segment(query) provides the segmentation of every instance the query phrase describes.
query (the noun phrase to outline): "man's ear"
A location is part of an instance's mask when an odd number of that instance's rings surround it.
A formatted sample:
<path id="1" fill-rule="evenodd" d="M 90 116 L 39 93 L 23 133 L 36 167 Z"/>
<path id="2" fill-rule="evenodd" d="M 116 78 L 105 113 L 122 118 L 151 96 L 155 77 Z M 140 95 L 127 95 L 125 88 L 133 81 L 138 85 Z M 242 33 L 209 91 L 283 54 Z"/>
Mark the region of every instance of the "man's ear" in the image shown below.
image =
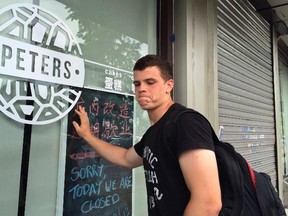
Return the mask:
<path id="1" fill-rule="evenodd" d="M 166 81 L 166 92 L 169 93 L 171 92 L 174 87 L 174 80 L 172 79 L 170 79 Z"/>

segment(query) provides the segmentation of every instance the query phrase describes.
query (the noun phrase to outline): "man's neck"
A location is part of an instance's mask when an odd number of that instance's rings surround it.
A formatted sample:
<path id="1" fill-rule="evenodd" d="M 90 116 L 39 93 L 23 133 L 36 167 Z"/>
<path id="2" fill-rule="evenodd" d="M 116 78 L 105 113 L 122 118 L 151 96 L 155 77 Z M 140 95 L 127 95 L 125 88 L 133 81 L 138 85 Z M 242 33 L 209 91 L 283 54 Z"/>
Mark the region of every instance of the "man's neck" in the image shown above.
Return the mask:
<path id="1" fill-rule="evenodd" d="M 153 125 L 165 114 L 170 107 L 170 106 L 174 104 L 173 100 L 171 99 L 166 102 L 162 104 L 160 104 L 162 105 L 156 108 L 157 109 L 147 111 L 149 116 L 150 124 Z"/>

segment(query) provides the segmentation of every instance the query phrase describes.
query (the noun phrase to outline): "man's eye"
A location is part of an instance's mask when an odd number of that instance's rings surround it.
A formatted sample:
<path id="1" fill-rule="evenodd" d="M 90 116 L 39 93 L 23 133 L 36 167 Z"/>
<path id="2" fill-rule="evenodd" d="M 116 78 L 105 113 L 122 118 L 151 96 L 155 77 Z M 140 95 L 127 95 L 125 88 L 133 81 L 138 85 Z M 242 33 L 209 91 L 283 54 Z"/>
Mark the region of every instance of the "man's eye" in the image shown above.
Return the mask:
<path id="1" fill-rule="evenodd" d="M 133 83 L 135 87 L 141 86 L 140 85 L 140 83 L 139 82 L 135 82 Z"/>
<path id="2" fill-rule="evenodd" d="M 151 80 L 152 81 L 147 81 L 147 84 L 150 85 L 155 84 L 155 81 Z"/>

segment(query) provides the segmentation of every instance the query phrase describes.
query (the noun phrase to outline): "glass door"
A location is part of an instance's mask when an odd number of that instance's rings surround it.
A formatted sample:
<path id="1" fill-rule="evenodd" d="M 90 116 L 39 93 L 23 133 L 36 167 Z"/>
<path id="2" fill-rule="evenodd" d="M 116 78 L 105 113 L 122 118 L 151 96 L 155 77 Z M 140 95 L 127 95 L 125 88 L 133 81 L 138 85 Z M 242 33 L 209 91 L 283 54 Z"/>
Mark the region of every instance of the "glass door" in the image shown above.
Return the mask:
<path id="1" fill-rule="evenodd" d="M 89 113 L 91 128 L 96 135 L 113 143 L 127 148 L 139 140 L 149 125 L 147 116 L 134 101 L 134 90 L 132 84 L 132 68 L 137 59 L 149 53 L 156 53 L 157 41 L 157 0 L 108 0 L 79 1 L 73 0 L 33 0 L 27 1 L 5 0 L 0 3 L 1 66 L 0 71 L 0 148 L 0 188 L 1 192 L 0 203 L 0 214 L 24 216 L 67 215 L 146 215 L 146 193 L 143 170 L 139 168 L 132 172 L 114 166 L 104 160 L 92 149 L 76 135 L 71 123 L 75 118 L 74 108 L 80 105 L 84 106 Z"/>

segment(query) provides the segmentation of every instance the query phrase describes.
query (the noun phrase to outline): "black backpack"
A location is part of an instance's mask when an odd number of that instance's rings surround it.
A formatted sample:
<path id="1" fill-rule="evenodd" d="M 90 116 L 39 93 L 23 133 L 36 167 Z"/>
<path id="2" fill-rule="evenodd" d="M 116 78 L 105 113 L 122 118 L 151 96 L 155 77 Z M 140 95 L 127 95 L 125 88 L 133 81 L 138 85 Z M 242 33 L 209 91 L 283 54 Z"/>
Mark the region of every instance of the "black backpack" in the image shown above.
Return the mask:
<path id="1" fill-rule="evenodd" d="M 285 210 L 281 201 L 272 183 L 270 178 L 267 174 L 255 171 L 241 155 L 235 151 L 234 147 L 229 143 L 220 141 L 214 131 L 209 121 L 200 113 L 192 109 L 181 106 L 172 111 L 165 124 L 164 134 L 165 136 L 173 134 L 173 126 L 180 115 L 187 112 L 191 112 L 201 116 L 208 121 L 213 132 L 213 139 L 215 147 L 215 152 L 217 161 L 222 199 L 222 207 L 219 216 L 286 216 Z"/>

